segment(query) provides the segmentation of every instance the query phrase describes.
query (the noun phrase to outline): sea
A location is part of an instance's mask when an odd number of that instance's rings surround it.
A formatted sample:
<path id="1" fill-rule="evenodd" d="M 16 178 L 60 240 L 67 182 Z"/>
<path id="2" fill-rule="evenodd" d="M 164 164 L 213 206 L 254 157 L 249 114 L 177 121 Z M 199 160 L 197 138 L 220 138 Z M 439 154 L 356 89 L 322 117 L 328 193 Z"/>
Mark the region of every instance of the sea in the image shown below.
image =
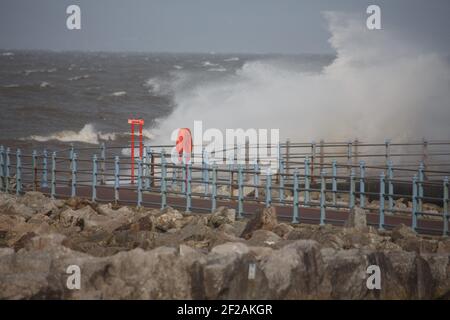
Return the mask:
<path id="1" fill-rule="evenodd" d="M 146 143 L 158 143 L 157 133 L 160 126 L 164 124 L 164 119 L 172 117 L 184 108 L 179 97 L 183 94 L 187 96 L 195 95 L 200 87 L 216 83 L 218 88 L 223 81 L 233 82 L 233 78 L 244 77 L 243 70 L 248 65 L 257 64 L 285 65 L 287 69 L 294 68 L 303 72 L 318 72 L 333 61 L 333 55 L 288 55 L 234 54 L 200 53 L 122 53 L 88 52 L 12 51 L 2 50 L 0 54 L 0 144 L 14 148 L 60 150 L 71 144 L 78 146 L 94 146 L 104 142 L 111 146 L 125 146 L 130 144 L 130 127 L 127 119 L 137 118 L 145 120 L 143 133 Z M 227 99 L 227 92 L 219 92 L 223 99 Z M 193 116 L 202 119 L 202 112 Z M 192 123 L 180 124 L 189 127 Z"/>

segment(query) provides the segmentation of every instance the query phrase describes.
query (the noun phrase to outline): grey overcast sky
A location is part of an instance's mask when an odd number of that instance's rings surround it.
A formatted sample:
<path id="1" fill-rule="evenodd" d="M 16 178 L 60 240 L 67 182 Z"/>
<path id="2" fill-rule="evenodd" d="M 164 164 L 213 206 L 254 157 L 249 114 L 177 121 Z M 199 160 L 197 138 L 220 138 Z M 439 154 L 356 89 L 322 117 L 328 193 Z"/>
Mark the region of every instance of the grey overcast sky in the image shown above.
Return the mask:
<path id="1" fill-rule="evenodd" d="M 26 49 L 104 51 L 201 52 L 270 53 L 329 53 L 334 52 L 326 40 L 330 37 L 321 11 L 334 11 L 351 12 L 361 15 L 361 22 L 365 23 L 366 9 L 369 4 L 381 5 L 383 29 L 395 28 L 399 34 L 432 48 L 436 51 L 450 52 L 450 0 L 290 0 L 78 0 L 0 0 L 0 49 Z M 71 4 L 78 4 L 81 8 L 82 30 L 69 32 L 66 27 L 66 7 Z"/>

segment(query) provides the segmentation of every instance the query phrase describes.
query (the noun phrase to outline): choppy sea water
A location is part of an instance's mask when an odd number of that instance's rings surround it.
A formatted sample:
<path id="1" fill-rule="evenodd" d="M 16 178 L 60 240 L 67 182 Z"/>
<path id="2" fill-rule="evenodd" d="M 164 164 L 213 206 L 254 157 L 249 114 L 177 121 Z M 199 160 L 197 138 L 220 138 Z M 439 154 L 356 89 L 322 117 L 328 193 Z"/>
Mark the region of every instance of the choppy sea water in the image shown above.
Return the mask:
<path id="1" fill-rule="evenodd" d="M 222 79 L 231 79 L 242 71 L 243 66 L 250 62 L 269 61 L 280 65 L 288 63 L 305 72 L 319 71 L 333 60 L 333 56 L 311 55 L 290 56 L 217 54 L 196 54 L 100 53 L 24 51 L 2 51 L 0 55 L 0 143 L 11 147 L 59 149 L 71 143 L 89 146 L 103 141 L 111 145 L 126 145 L 129 141 L 129 126 L 126 119 L 133 118 L 141 118 L 145 120 L 144 136 L 148 142 L 154 139 L 153 129 L 157 127 L 158 121 L 178 111 L 176 96 L 179 91 L 195 93 L 200 84 L 220 83 Z"/>

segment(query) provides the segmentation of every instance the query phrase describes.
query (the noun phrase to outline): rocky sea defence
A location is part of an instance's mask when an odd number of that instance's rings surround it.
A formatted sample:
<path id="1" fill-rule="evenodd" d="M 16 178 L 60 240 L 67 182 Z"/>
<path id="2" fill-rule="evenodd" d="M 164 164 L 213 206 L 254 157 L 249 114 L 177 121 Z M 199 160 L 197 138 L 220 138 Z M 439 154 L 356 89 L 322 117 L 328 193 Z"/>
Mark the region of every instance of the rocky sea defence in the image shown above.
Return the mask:
<path id="1" fill-rule="evenodd" d="M 163 210 L 93 203 L 83 199 L 53 200 L 38 192 L 28 192 L 20 197 L 0 192 L 0 299 L 450 299 L 450 238 L 419 235 L 406 226 L 401 225 L 390 231 L 379 231 L 367 225 L 364 210 L 356 207 L 343 227 L 279 223 L 274 208 L 268 208 L 246 219 L 237 220 L 234 209 L 221 207 L 211 214 L 184 213 L 169 207 Z M 369 290 L 366 284 L 370 264 L 378 266 L 381 273 L 381 289 Z M 81 289 L 70 290 L 67 285 L 68 275 L 67 268 L 72 265 L 79 266 L 81 273 Z"/>

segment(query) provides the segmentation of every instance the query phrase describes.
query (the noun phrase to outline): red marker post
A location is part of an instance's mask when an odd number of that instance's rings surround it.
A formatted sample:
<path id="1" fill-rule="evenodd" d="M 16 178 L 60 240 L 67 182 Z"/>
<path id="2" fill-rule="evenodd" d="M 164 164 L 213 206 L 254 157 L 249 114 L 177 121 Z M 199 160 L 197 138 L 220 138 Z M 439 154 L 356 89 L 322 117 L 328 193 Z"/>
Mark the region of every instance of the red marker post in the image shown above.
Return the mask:
<path id="1" fill-rule="evenodd" d="M 144 120 L 142 119 L 128 119 L 128 122 L 131 126 L 131 184 L 134 184 L 134 150 L 135 146 L 134 139 L 135 135 L 134 128 L 135 125 L 139 125 L 139 157 L 141 161 L 143 157 L 143 146 L 142 129 L 144 124 Z"/>

